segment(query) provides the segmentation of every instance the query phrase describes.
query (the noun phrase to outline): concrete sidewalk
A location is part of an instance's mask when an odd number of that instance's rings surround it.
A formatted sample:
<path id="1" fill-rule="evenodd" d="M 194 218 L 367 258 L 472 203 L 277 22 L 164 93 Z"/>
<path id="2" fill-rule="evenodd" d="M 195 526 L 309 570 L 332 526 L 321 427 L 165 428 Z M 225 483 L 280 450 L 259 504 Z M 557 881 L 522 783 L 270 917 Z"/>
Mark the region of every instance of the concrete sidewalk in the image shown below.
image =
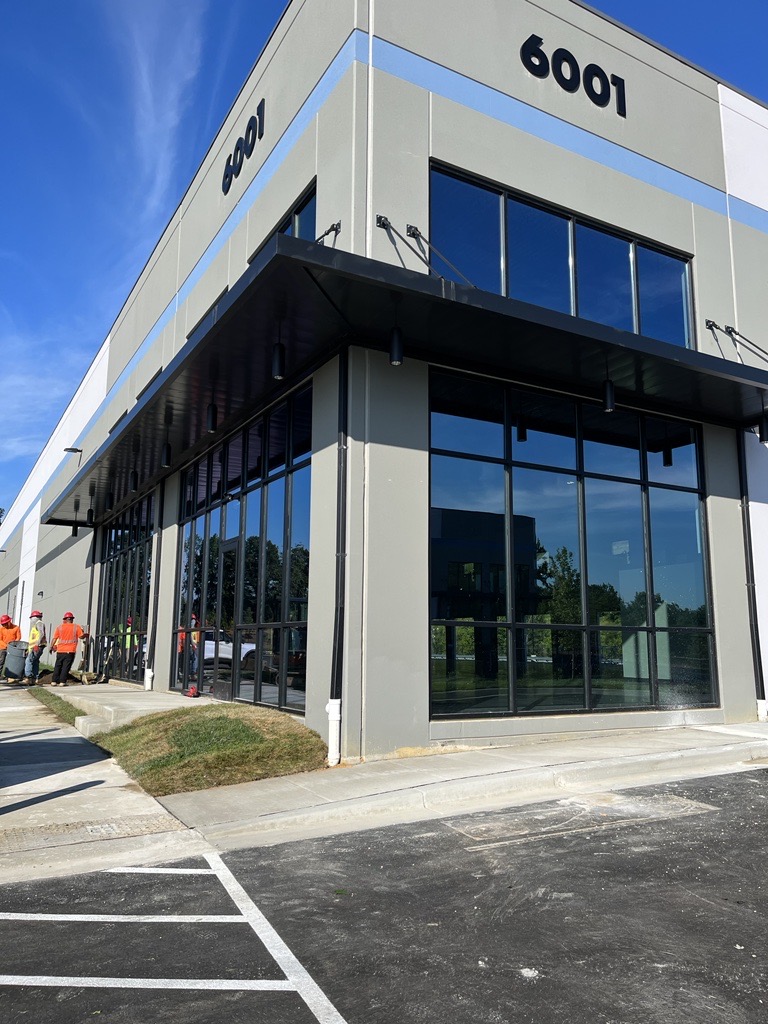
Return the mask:
<path id="1" fill-rule="evenodd" d="M 768 724 L 629 730 L 554 739 L 525 737 L 508 746 L 372 762 L 156 799 L 148 796 L 110 760 L 23 690 L 0 689 L 0 777 L 5 787 L 0 799 L 0 852 L 0 879 L 28 878 L 31 864 L 35 874 L 67 874 L 118 863 L 140 864 L 186 856 L 204 849 L 226 850 L 419 820 L 436 820 L 458 813 L 555 799 L 767 766 L 768 762 Z M 116 686 L 70 686 L 56 694 L 87 711 L 90 718 L 115 722 L 172 707 L 200 707 L 204 701 Z"/>
<path id="2" fill-rule="evenodd" d="M 21 688 L 0 685 L 0 881 L 8 882 L 128 864 L 187 857 L 210 847 L 198 834 L 184 827 L 176 818 L 147 794 L 111 759 Z"/>

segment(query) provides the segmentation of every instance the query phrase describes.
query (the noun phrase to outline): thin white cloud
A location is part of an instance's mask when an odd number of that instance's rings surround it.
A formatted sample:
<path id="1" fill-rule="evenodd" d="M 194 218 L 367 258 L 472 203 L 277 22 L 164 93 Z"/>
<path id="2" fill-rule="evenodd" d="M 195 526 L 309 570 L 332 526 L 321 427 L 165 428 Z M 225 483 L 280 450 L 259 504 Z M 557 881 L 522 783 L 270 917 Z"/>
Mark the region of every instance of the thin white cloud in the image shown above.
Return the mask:
<path id="1" fill-rule="evenodd" d="M 158 5 L 154 0 L 131 0 L 105 6 L 104 10 L 111 33 L 117 59 L 123 66 L 126 75 L 128 91 L 127 121 L 130 125 L 130 151 L 133 161 L 131 171 L 134 178 L 134 203 L 138 203 L 136 223 L 151 231 L 153 243 L 157 234 L 156 219 L 167 219 L 170 192 L 175 185 L 175 166 L 180 143 L 180 130 L 201 65 L 203 22 L 207 5 L 205 0 L 173 0 Z"/>

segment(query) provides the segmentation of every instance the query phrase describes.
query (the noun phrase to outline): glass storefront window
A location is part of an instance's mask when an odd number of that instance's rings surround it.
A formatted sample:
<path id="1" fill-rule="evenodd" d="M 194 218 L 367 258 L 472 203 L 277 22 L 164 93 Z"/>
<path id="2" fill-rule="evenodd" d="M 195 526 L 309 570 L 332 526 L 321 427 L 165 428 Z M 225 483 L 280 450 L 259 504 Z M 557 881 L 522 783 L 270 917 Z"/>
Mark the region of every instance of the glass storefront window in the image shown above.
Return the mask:
<path id="1" fill-rule="evenodd" d="M 570 222 L 568 218 L 516 200 L 507 199 L 507 265 L 509 297 L 565 313 L 571 313 L 570 237 Z"/>
<path id="2" fill-rule="evenodd" d="M 497 293 L 502 293 L 501 256 L 501 197 L 500 193 L 433 170 L 431 177 L 430 200 L 430 240 L 435 249 L 444 255 L 460 273 L 459 275 L 437 255 L 433 254 L 432 265 L 439 275 L 465 285 L 462 275 L 477 288 Z"/>
<path id="3" fill-rule="evenodd" d="M 248 432 L 247 459 L 247 483 L 254 483 L 260 480 L 263 474 L 263 443 L 264 425 L 263 420 L 251 426 Z"/>
<path id="4" fill-rule="evenodd" d="M 270 415 L 269 424 L 268 459 L 268 473 L 272 474 L 285 468 L 287 456 L 287 409 L 284 405 L 279 407 Z"/>
<path id="5" fill-rule="evenodd" d="M 632 271 L 630 257 L 630 243 L 624 239 L 582 224 L 577 224 L 575 235 L 577 274 L 577 316 L 629 332 L 634 330 Z"/>
<path id="6" fill-rule="evenodd" d="M 637 415 L 620 409 L 611 414 L 608 420 L 601 407 L 584 406 L 582 412 L 584 470 L 591 473 L 635 479 L 639 479 L 641 471 L 640 453 L 639 420 Z"/>
<path id="7" fill-rule="evenodd" d="M 316 223 L 316 195 L 314 191 L 296 213 L 294 219 L 294 233 L 297 237 L 306 240 L 313 241 L 317 238 Z"/>
<path id="8" fill-rule="evenodd" d="M 577 630 L 523 629 L 517 631 L 517 644 L 516 657 L 517 679 L 515 691 L 517 711 L 522 712 L 581 710 L 586 707 L 583 647 L 583 633 Z"/>
<path id="9" fill-rule="evenodd" d="M 291 458 L 293 463 L 311 452 L 312 411 L 312 390 L 306 390 L 295 397 L 292 406 L 292 449 Z"/>
<path id="10" fill-rule="evenodd" d="M 432 682 L 432 705 L 435 712 L 470 714 L 509 711 L 508 652 L 507 631 L 503 629 L 458 625 L 433 626 L 431 652 Z"/>
<path id="11" fill-rule="evenodd" d="M 309 539 L 310 523 L 311 467 L 307 466 L 292 475 L 291 482 L 291 528 L 290 569 L 289 573 L 290 585 L 288 615 L 290 621 L 306 621 L 308 616 L 308 598 L 310 543 Z"/>
<path id="12" fill-rule="evenodd" d="M 616 709 L 649 706 L 652 702 L 650 675 L 650 661 L 648 651 L 648 634 L 642 631 L 622 630 L 601 630 L 590 632 L 590 665 L 592 706 L 598 709 Z"/>
<path id="13" fill-rule="evenodd" d="M 669 420 L 648 417 L 646 421 L 648 476 L 652 482 L 678 487 L 699 488 L 697 461 L 695 432 L 689 425 Z"/>
<path id="14" fill-rule="evenodd" d="M 301 677 L 306 656 L 306 628 L 308 619 L 312 401 L 311 388 L 306 387 L 214 449 L 185 471 L 183 481 L 194 484 L 195 505 L 199 494 L 198 483 L 205 481 L 206 505 L 192 521 L 186 495 L 182 495 L 180 515 L 186 522 L 180 538 L 178 622 L 176 626 L 176 678 L 179 688 L 194 680 L 203 692 L 213 692 L 216 697 L 267 703 L 302 711 L 304 700 Z M 199 657 L 188 652 L 194 631 L 201 633 Z M 126 585 L 135 588 L 136 573 L 145 571 L 138 563 Z M 192 613 L 200 618 L 195 631 L 190 625 Z"/>
<path id="15" fill-rule="evenodd" d="M 714 684 L 711 665 L 710 638 L 707 633 L 691 631 L 658 631 L 655 636 L 656 658 L 660 706 L 688 707 L 714 702 Z"/>
<path id="16" fill-rule="evenodd" d="M 105 679 L 113 678 L 142 683 L 147 659 L 148 626 L 152 585 L 152 554 L 154 527 L 154 496 L 149 495 L 126 510 L 117 518 L 104 526 L 98 623 L 93 633 L 93 669 Z M 180 572 L 179 581 L 180 603 L 187 603 L 187 576 Z"/>
<path id="17" fill-rule="evenodd" d="M 241 489 L 242 482 L 244 440 L 243 434 L 239 434 L 228 441 L 226 461 L 227 469 L 226 473 L 227 479 L 227 484 L 226 489 L 229 494 L 236 493 Z"/>
<path id="18" fill-rule="evenodd" d="M 264 556 L 265 587 L 264 596 L 264 622 L 279 622 L 282 618 L 283 577 L 285 500 L 285 479 L 281 478 L 272 482 L 267 488 L 266 541 Z"/>
<path id="19" fill-rule="evenodd" d="M 688 267 L 685 261 L 638 244 L 636 249 L 640 324 L 639 329 L 641 334 L 684 347 L 689 344 L 690 334 L 688 299 Z"/>
<path id="20" fill-rule="evenodd" d="M 492 622 L 506 617 L 505 482 L 503 466 L 435 455 L 432 462 L 431 563 L 433 618 L 470 619 Z"/>
<path id="21" fill-rule="evenodd" d="M 649 495 L 655 624 L 661 627 L 679 626 L 698 627 L 707 625 L 707 612 L 702 535 L 701 501 L 698 494 L 653 487 Z"/>
<path id="22" fill-rule="evenodd" d="M 645 551 L 641 487 L 637 484 L 588 478 L 585 482 L 585 503 L 589 622 L 605 626 L 647 626 L 647 589 L 645 567 Z"/>
<path id="23" fill-rule="evenodd" d="M 432 661 L 432 714 L 492 713 L 496 703 L 475 698 L 476 683 L 463 683 L 458 693 L 448 668 L 460 630 L 507 629 L 511 644 L 508 666 L 510 712 L 527 713 L 712 704 L 716 699 L 711 657 L 711 620 L 703 538 L 705 533 L 703 496 L 698 487 L 698 431 L 690 424 L 621 410 L 608 417 L 596 405 L 491 382 L 488 394 L 495 396 L 494 428 L 501 425 L 508 440 L 501 458 L 496 447 L 476 443 L 475 416 L 466 416 L 460 375 L 435 370 L 432 415 L 443 417 L 432 436 L 430 538 Z M 510 549 L 513 557 L 513 603 L 509 606 L 506 569 Z M 447 445 L 478 449 L 471 455 L 446 455 Z M 456 665 L 457 679 L 469 667 Z M 468 378 L 470 393 L 476 378 Z"/>
<path id="24" fill-rule="evenodd" d="M 576 415 L 575 404 L 570 400 L 534 392 L 512 391 L 510 395 L 510 412 L 512 423 L 512 456 L 514 461 L 575 470 L 577 458 L 576 437 Z"/>
<path id="25" fill-rule="evenodd" d="M 569 314 L 684 347 L 692 344 L 689 260 L 615 230 L 606 230 L 586 222 L 569 211 L 548 209 L 464 175 L 432 168 L 430 180 L 430 215 L 431 265 L 436 273 L 463 284 L 462 273 L 477 287 L 562 313 Z"/>
<path id="26" fill-rule="evenodd" d="M 504 458 L 504 400 L 503 389 L 498 385 L 480 380 L 457 380 L 456 376 L 436 374 L 433 381 L 431 423 L 431 444 L 434 448 L 498 458 Z"/>
<path id="27" fill-rule="evenodd" d="M 513 472 L 513 527 L 514 539 L 516 620 L 528 623 L 582 623 L 581 576 L 578 511 L 578 488 L 576 478 L 563 474 L 515 468 Z"/>
<path id="28" fill-rule="evenodd" d="M 262 494 L 261 489 L 247 493 L 244 540 L 244 572 L 242 622 L 255 623 L 260 620 L 259 595 L 260 564 L 261 510 Z"/>

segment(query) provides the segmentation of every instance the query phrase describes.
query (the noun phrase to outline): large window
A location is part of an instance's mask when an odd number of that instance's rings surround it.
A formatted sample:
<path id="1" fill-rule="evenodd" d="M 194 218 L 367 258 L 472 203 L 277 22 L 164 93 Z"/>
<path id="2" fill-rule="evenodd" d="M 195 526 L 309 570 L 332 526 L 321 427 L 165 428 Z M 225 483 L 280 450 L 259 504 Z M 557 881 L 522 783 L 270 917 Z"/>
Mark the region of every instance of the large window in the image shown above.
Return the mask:
<path id="1" fill-rule="evenodd" d="M 689 268 L 688 259 L 657 248 L 640 239 L 591 224 L 565 211 L 540 206 L 495 188 L 433 168 L 430 185 L 430 239 L 435 248 L 431 265 L 437 273 L 461 283 L 469 281 L 478 288 L 681 346 L 692 346 Z"/>
<path id="2" fill-rule="evenodd" d="M 204 692 L 296 710 L 304 709 L 306 682 L 306 645 L 308 601 L 310 480 L 312 389 L 304 389 L 250 424 L 184 472 L 182 490 L 182 526 L 178 566 L 178 626 L 175 632 L 176 663 L 174 677 L 179 687 L 194 683 Z"/>
<path id="3" fill-rule="evenodd" d="M 94 669 L 103 676 L 142 682 L 147 655 L 147 628 L 152 577 L 152 550 L 155 527 L 155 508 L 154 495 L 150 495 L 128 508 L 116 518 L 105 524 L 102 532 L 100 601 L 98 626 L 94 638 Z"/>
<path id="4" fill-rule="evenodd" d="M 521 714 L 613 709 L 706 706 L 716 701 L 712 662 L 712 634 L 704 546 L 703 500 L 696 429 L 689 424 L 622 410 L 606 415 L 598 405 L 435 370 L 431 379 L 431 707 L 433 715 Z"/>

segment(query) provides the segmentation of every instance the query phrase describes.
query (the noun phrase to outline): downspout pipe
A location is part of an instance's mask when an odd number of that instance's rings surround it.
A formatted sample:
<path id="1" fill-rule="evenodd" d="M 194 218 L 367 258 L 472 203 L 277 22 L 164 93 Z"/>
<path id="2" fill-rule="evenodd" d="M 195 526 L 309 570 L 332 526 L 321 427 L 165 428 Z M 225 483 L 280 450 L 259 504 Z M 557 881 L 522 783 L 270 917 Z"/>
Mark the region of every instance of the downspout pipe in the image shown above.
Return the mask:
<path id="1" fill-rule="evenodd" d="M 344 348 L 339 352 L 338 399 L 337 479 L 336 577 L 335 582 L 335 603 L 330 695 L 326 710 L 328 717 L 328 765 L 333 766 L 339 764 L 341 759 L 341 740 L 343 661 L 345 610 L 347 501 L 348 401 L 348 350 Z"/>
<path id="2" fill-rule="evenodd" d="M 765 701 L 765 684 L 760 647 L 757 608 L 749 501 L 749 494 L 745 431 L 737 430 L 738 467 L 741 496 L 742 519 L 745 553 L 746 582 L 751 643 L 755 675 L 756 695 L 758 701 Z"/>

